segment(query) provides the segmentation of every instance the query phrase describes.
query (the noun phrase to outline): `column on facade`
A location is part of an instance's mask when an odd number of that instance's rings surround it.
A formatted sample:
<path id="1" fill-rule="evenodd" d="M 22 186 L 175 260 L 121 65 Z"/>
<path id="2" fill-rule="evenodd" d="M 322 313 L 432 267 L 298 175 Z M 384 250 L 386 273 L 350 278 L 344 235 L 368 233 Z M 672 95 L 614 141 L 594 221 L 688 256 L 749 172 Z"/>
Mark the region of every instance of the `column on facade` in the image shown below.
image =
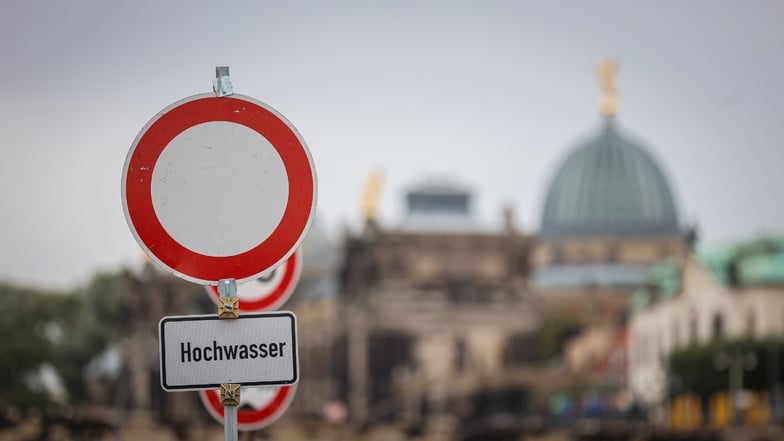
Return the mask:
<path id="1" fill-rule="evenodd" d="M 499 372 L 503 364 L 503 348 L 504 338 L 498 330 L 488 329 L 474 329 L 468 336 L 468 352 L 471 356 L 472 366 L 483 376 L 489 376 Z"/>
<path id="2" fill-rule="evenodd" d="M 454 378 L 455 370 L 454 362 L 455 358 L 455 338 L 447 332 L 436 332 L 422 335 L 415 344 L 415 354 L 419 368 L 419 376 L 422 380 L 421 396 L 426 402 L 431 413 L 438 414 L 444 411 L 448 386 Z"/>
<path id="3" fill-rule="evenodd" d="M 349 386 L 348 397 L 351 422 L 359 426 L 368 420 L 368 395 L 370 384 L 368 361 L 368 333 L 366 319 L 363 311 L 352 310 L 348 315 L 347 332 L 349 373 Z"/>
<path id="4" fill-rule="evenodd" d="M 148 416 L 150 409 L 151 400 L 150 387 L 150 372 L 146 355 L 148 351 L 147 345 L 148 341 L 147 336 L 141 332 L 135 332 L 123 343 L 123 357 L 128 370 L 132 408 L 135 416 Z"/>

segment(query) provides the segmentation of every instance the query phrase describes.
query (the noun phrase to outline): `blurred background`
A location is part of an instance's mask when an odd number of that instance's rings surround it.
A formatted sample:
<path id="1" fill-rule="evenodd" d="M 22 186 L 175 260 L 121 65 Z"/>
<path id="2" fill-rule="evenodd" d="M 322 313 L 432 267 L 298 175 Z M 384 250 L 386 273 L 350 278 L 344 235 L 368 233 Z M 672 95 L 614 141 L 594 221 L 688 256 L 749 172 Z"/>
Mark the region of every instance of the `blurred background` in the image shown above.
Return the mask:
<path id="1" fill-rule="evenodd" d="M 294 295 L 282 308 L 297 313 L 301 374 L 294 398 L 283 416 L 268 427 L 243 434 L 244 439 L 548 439 L 782 439 L 782 380 L 784 373 L 784 206 L 780 201 L 784 103 L 783 4 L 773 1 L 634 4 L 610 2 L 299 2 L 287 5 L 268 2 L 25 2 L 5 5 L 0 21 L 0 56 L 5 62 L 0 85 L 0 150 L 5 160 L 0 179 L 0 440 L 127 439 L 222 440 L 223 432 L 194 392 L 167 393 L 160 389 L 157 323 L 165 315 L 214 313 L 215 306 L 203 287 L 170 275 L 145 259 L 122 214 L 121 172 L 129 147 L 146 122 L 167 105 L 190 95 L 210 92 L 215 66 L 229 65 L 235 92 L 266 101 L 292 122 L 309 145 L 319 179 L 317 217 L 302 245 L 303 271 Z"/>

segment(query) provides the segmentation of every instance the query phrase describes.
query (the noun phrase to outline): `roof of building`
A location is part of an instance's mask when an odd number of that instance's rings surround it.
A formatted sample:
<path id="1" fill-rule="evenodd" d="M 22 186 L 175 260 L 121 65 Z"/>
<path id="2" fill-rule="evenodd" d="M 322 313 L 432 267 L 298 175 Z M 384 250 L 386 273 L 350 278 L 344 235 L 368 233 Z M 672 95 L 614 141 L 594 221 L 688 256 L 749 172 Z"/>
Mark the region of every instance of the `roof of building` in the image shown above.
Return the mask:
<path id="1" fill-rule="evenodd" d="M 702 248 L 698 254 L 698 258 L 715 276 L 719 281 L 728 286 L 737 286 L 771 284 L 784 284 L 784 235 L 766 235 L 754 239 L 724 245 Z"/>
<path id="2" fill-rule="evenodd" d="M 541 235 L 545 238 L 608 235 L 646 236 L 679 235 L 680 231 L 676 205 L 670 185 L 659 164 L 641 144 L 620 133 L 612 118 L 608 118 L 605 125 L 599 134 L 578 145 L 562 164 L 551 182 L 546 198 L 541 224 Z"/>
<path id="3" fill-rule="evenodd" d="M 441 179 L 436 181 L 431 180 L 419 184 L 408 190 L 406 194 L 406 213 L 401 229 L 408 231 L 431 232 L 478 232 L 482 230 L 473 216 L 471 204 L 471 194 L 469 189 L 455 182 Z"/>
<path id="4" fill-rule="evenodd" d="M 704 247 L 696 253 L 696 260 L 711 272 L 718 281 L 728 288 L 736 288 L 765 285 L 784 285 L 784 235 L 770 235 L 728 244 Z M 648 278 L 649 284 L 634 293 L 631 300 L 631 310 L 636 311 L 644 310 L 652 304 L 660 300 L 677 296 L 681 290 L 683 261 L 674 259 L 667 259 L 652 267 Z"/>
<path id="5" fill-rule="evenodd" d="M 682 267 L 684 263 L 682 259 L 674 258 L 668 258 L 650 267 L 647 274 L 647 284 L 641 287 L 632 294 L 630 301 L 630 308 L 632 312 L 640 311 L 645 309 L 656 301 L 668 298 L 676 297 L 681 291 L 682 283 Z"/>

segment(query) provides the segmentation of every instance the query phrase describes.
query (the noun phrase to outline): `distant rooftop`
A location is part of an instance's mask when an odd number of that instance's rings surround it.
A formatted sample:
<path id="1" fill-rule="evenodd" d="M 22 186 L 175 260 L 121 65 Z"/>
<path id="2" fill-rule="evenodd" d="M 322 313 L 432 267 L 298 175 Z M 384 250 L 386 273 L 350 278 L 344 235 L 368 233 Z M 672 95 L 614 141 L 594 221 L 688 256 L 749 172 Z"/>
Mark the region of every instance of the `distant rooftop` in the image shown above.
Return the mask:
<path id="1" fill-rule="evenodd" d="M 467 188 L 459 184 L 445 180 L 427 181 L 410 188 L 406 195 L 406 213 L 403 225 L 405 230 L 442 231 L 470 231 L 478 229 L 473 217 L 471 206 L 471 194 Z"/>
<path id="2" fill-rule="evenodd" d="M 719 282 L 730 288 L 764 285 L 784 285 L 784 235 L 773 235 L 722 245 L 705 247 L 697 252 L 697 260 L 704 265 Z M 675 297 L 680 293 L 682 280 L 681 262 L 673 260 L 666 260 L 652 267 L 648 277 L 650 286 L 634 293 L 632 300 L 632 310 L 637 311 L 642 310 L 658 299 Z"/>
<path id="3" fill-rule="evenodd" d="M 759 237 L 755 239 L 719 246 L 705 247 L 698 252 L 698 257 L 723 284 L 731 286 L 744 285 L 773 284 L 784 284 L 784 235 L 769 235 Z"/>

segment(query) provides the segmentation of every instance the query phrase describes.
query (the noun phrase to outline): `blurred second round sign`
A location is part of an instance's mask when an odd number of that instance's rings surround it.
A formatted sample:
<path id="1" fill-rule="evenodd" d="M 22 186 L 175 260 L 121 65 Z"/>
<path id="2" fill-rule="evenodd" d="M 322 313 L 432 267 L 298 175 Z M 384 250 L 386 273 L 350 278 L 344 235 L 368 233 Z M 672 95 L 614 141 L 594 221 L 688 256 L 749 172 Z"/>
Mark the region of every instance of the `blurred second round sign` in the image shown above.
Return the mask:
<path id="1" fill-rule="evenodd" d="M 275 269 L 267 271 L 256 279 L 237 285 L 237 293 L 242 311 L 251 312 L 271 311 L 279 309 L 293 293 L 299 280 L 302 268 L 302 255 L 301 248 L 298 248 L 287 260 Z M 205 289 L 212 299 L 217 303 L 220 296 L 217 286 L 207 285 Z"/>
<path id="2" fill-rule="evenodd" d="M 296 386 L 277 386 L 264 388 L 258 387 L 242 388 L 240 395 L 240 405 L 237 411 L 237 425 L 239 431 L 251 431 L 260 429 L 267 426 L 275 421 L 286 411 L 293 399 L 296 391 Z M 217 421 L 224 425 L 224 408 L 220 401 L 219 391 L 215 389 L 199 390 L 200 398 L 208 413 Z"/>
<path id="3" fill-rule="evenodd" d="M 310 153 L 302 137 L 284 117 L 267 105 L 250 97 L 235 95 L 223 97 L 204 94 L 190 97 L 170 105 L 150 120 L 138 135 L 127 155 L 122 178 L 122 199 L 126 220 L 139 245 L 157 263 L 174 274 L 190 281 L 210 285 L 229 278 L 242 282 L 256 279 L 284 262 L 300 244 L 312 220 L 317 198 L 316 173 Z"/>

